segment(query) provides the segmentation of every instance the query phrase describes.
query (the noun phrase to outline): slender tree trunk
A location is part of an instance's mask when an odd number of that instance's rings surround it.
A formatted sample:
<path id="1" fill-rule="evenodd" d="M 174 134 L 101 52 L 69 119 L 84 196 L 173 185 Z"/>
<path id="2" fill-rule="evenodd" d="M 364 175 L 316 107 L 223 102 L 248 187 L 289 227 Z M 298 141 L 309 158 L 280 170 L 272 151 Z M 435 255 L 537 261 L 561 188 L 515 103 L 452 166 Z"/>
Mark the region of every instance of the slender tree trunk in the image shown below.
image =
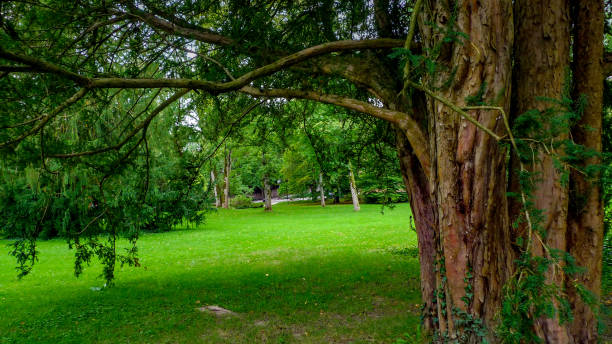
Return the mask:
<path id="1" fill-rule="evenodd" d="M 336 185 L 336 189 L 334 193 L 333 204 L 339 204 L 340 202 L 340 186 L 338 185 Z"/>
<path id="2" fill-rule="evenodd" d="M 214 167 L 211 171 L 211 181 L 213 186 L 213 190 L 215 199 L 215 207 L 218 208 L 221 206 L 220 191 L 219 186 L 217 182 L 216 171 L 215 173 Z"/>
<path id="3" fill-rule="evenodd" d="M 230 186 L 229 179 L 231 171 L 231 149 L 230 149 L 225 157 L 224 166 L 224 191 L 223 208 L 229 208 L 230 202 Z"/>
<path id="4" fill-rule="evenodd" d="M 320 194 L 321 206 L 324 207 L 325 207 L 325 194 L 323 180 L 323 176 L 321 172 L 319 174 L 319 186 Z"/>
<path id="5" fill-rule="evenodd" d="M 432 253 L 427 245 L 434 245 L 435 295 L 435 318 L 428 319 L 439 333 L 453 341 L 475 342 L 479 339 L 474 328 L 480 326 L 470 319 L 481 319 L 488 333 L 487 338 L 491 342 L 497 341 L 492 334 L 503 295 L 502 287 L 512 273 L 513 259 L 506 194 L 506 151 L 487 134 L 459 116 L 455 111 L 429 97 L 427 104 L 428 113 L 427 120 L 431 161 L 431 174 L 427 179 L 427 186 L 415 186 L 409 180 L 408 191 L 413 203 L 418 234 L 431 230 L 419 243 L 421 252 L 427 255 Z M 483 102 L 500 106 L 508 112 L 511 74 L 511 56 L 513 39 L 512 14 L 512 1 L 465 1 L 457 4 L 445 2 L 426 3 L 419 25 L 424 41 L 424 50 L 441 66 L 437 75 L 424 81 L 425 85 L 437 88 L 436 93 L 461 107 L 466 105 L 466 98 L 480 94 Z M 475 110 L 470 112 L 481 124 L 501 136 L 505 134 L 504 124 L 499 112 L 491 110 Z M 470 40 L 459 42 L 444 41 L 446 30 L 436 30 L 433 26 L 466 33 Z M 420 179 L 411 169 L 410 155 L 401 153 L 405 174 Z M 431 294 L 432 290 L 424 290 L 424 297 Z"/>
<path id="6" fill-rule="evenodd" d="M 574 81 L 574 100 L 583 95 L 587 97 L 587 103 L 580 121 L 572 130 L 572 136 L 576 142 L 598 152 L 602 152 L 602 96 L 603 92 L 602 69 L 604 15 L 603 2 L 599 0 L 576 1 L 573 13 L 574 29 L 573 71 Z M 599 184 L 587 179 L 581 174 L 573 171 L 570 177 L 571 190 L 567 240 L 570 254 L 575 258 L 578 264 L 586 269 L 585 273 L 576 277 L 576 282 L 582 284 L 599 298 L 601 293 L 602 258 L 603 246 L 603 206 Z M 574 320 L 569 330 L 576 343 L 597 343 L 597 321 L 596 316 L 577 294 L 573 284 L 568 282 L 568 293 L 572 306 Z M 600 160 L 596 156 L 584 162 L 588 165 L 599 164 Z"/>
<path id="7" fill-rule="evenodd" d="M 360 209 L 357 187 L 356 186 L 354 174 L 350 162 L 348 166 L 349 170 L 349 176 L 350 188 L 354 210 L 355 211 L 359 211 Z"/>
<path id="8" fill-rule="evenodd" d="M 527 0 L 516 0 L 515 5 L 516 34 L 513 97 L 513 118 L 530 110 L 540 110 L 546 117 L 544 126 L 551 126 L 546 121 L 560 115 L 563 110 L 556 104 L 539 97 L 562 100 L 564 88 L 569 82 L 567 73 L 569 65 L 570 31 L 569 4 L 567 0 L 551 0 L 544 2 L 535 2 Z M 540 238 L 525 238 L 533 241 L 533 254 L 540 256 L 548 256 L 542 242 L 552 249 L 567 251 L 567 220 L 569 195 L 567 185 L 562 182 L 562 173 L 554 164 L 553 158 L 542 149 L 542 144 L 533 143 L 534 157 L 532 163 L 526 164 L 527 168 L 537 179 L 533 195 L 534 207 L 543 214 L 540 225 L 547 235 L 540 235 L 535 230 L 532 235 Z M 535 332 L 548 343 L 570 343 L 568 328 L 559 324 L 559 319 L 544 318 L 537 321 Z M 546 272 L 548 283 L 563 286 L 565 277 L 559 266 L 555 264 Z M 568 133 L 560 133 L 556 139 L 563 140 L 568 138 Z M 516 169 L 512 175 L 518 179 Z M 521 230 L 520 235 L 524 237 L 525 230 Z"/>
<path id="9" fill-rule="evenodd" d="M 263 187 L 264 199 L 264 210 L 267 211 L 272 211 L 271 196 L 271 189 L 269 181 L 269 173 L 266 167 L 267 163 L 266 159 L 265 158 L 265 152 L 262 152 L 262 165 L 264 170 L 263 181 L 264 189 Z"/>
<path id="10" fill-rule="evenodd" d="M 267 173 L 264 177 L 264 210 L 267 211 L 272 211 L 271 197 L 271 189 L 268 176 Z"/>

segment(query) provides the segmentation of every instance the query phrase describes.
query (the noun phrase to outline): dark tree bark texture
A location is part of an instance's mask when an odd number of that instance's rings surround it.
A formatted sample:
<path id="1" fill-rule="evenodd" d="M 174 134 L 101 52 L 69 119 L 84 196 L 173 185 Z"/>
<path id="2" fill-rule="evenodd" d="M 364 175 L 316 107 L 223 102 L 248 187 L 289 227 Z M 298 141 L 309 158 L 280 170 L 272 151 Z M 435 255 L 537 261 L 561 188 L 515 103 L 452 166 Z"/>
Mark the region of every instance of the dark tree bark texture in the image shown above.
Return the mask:
<path id="1" fill-rule="evenodd" d="M 517 0 L 515 4 L 515 27 L 516 33 L 512 117 L 516 117 L 530 110 L 541 110 L 545 115 L 545 125 L 549 126 L 547 121 L 560 114 L 564 110 L 555 104 L 540 97 L 562 100 L 564 89 L 570 81 L 568 77 L 570 41 L 570 25 L 569 4 L 567 0 L 555 0 L 540 2 Z M 553 159 L 542 147 L 541 143 L 534 143 L 532 147 L 534 153 L 532 162 L 526 166 L 529 172 L 538 176 L 533 196 L 535 208 L 543 212 L 543 217 L 540 225 L 547 235 L 533 234 L 541 239 L 534 241 L 533 252 L 537 255 L 549 258 L 543 244 L 552 249 L 567 251 L 567 220 L 569 195 L 567 186 L 562 183 L 562 172 L 554 166 Z M 536 333 L 547 342 L 556 343 L 569 343 L 569 334 L 567 328 L 559 324 L 559 319 L 538 319 Z M 565 277 L 557 270 L 561 267 L 554 265 L 547 273 L 548 282 L 563 286 Z M 554 136 L 554 140 L 565 140 L 569 137 L 567 131 Z M 518 178 L 515 165 L 512 174 L 514 179 Z M 519 235 L 524 236 L 527 231 L 521 230 Z M 513 214 L 513 221 L 518 214 Z"/>
<path id="2" fill-rule="evenodd" d="M 603 2 L 596 0 L 575 1 L 573 12 L 574 30 L 573 62 L 574 100 L 582 95 L 586 96 L 587 104 L 579 122 L 572 130 L 572 136 L 576 142 L 598 152 L 602 152 L 602 101 L 603 93 L 602 70 L 604 15 Z M 567 240 L 570 254 L 577 259 L 577 264 L 586 269 L 585 273 L 577 276 L 577 282 L 582 284 L 599 298 L 601 293 L 603 238 L 604 231 L 603 222 L 603 207 L 601 191 L 598 183 L 587 179 L 580 173 L 572 172 L 570 182 L 570 205 Z M 576 343 L 597 343 L 597 322 L 596 315 L 578 296 L 573 285 L 569 284 L 568 289 L 575 321 L 570 326 L 570 333 Z M 601 162 L 596 156 L 587 160 L 584 164 L 597 164 Z"/>

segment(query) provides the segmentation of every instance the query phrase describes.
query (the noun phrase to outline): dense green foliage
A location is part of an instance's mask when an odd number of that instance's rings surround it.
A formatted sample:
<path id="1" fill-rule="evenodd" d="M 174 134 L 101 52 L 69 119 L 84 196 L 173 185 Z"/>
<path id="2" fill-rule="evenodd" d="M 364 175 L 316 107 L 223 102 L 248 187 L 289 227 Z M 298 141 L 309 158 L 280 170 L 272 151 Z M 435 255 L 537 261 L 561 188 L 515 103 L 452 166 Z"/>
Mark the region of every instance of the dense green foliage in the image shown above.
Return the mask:
<path id="1" fill-rule="evenodd" d="M 138 265 L 136 246 L 121 252 L 115 251 L 115 241 L 118 236 L 127 237 L 134 245 L 140 231 L 165 231 L 184 220 L 200 223 L 207 205 L 207 182 L 198 175 L 205 151 L 184 148 L 193 138 L 193 130 L 180 124 L 180 108 L 175 108 L 150 126 L 150 130 L 155 140 L 143 136 L 127 150 L 121 149 L 69 160 L 51 160 L 41 155 L 72 142 L 79 144 L 75 135 L 101 135 L 106 132 L 97 127 L 104 126 L 105 115 L 113 116 L 113 109 L 101 108 L 103 116 L 91 124 L 92 129 L 84 133 L 77 130 L 78 123 L 72 118 L 64 124 L 66 128 L 44 139 L 46 152 L 28 151 L 24 144 L 16 155 L 9 155 L 3 162 L 0 187 L 1 216 L 0 235 L 16 239 L 12 253 L 18 260 L 21 275 L 28 273 L 37 259 L 35 241 L 39 238 L 64 237 L 76 251 L 75 274 L 80 274 L 83 266 L 95 255 L 108 262 L 104 277 L 112 281 L 115 261 Z M 156 101 L 151 98 L 148 103 L 135 103 L 130 111 L 143 111 L 139 107 L 147 107 Z M 112 141 L 112 136 L 99 139 Z M 81 113 L 73 113 L 78 118 Z"/>
<path id="2" fill-rule="evenodd" d="M 146 1 L 138 4 L 93 1 L 3 2 L 0 6 L 0 51 L 5 66 L 6 50 L 32 56 L 65 69 L 66 73 L 0 73 L 0 141 L 2 145 L 2 215 L 0 235 L 17 239 L 13 250 L 23 273 L 27 273 L 36 259 L 36 239 L 61 236 L 77 249 L 76 260 L 77 274 L 94 254 L 108 262 L 106 277 L 110 281 L 117 258 L 122 263 L 138 264 L 136 246 L 125 252 L 115 252 L 115 241 L 119 235 L 134 241 L 142 230 L 165 231 L 184 219 L 198 222 L 213 198 L 207 170 L 218 164 L 224 147 L 235 147 L 236 163 L 230 186 L 232 195 L 244 195 L 261 186 L 262 173 L 268 173 L 271 180 L 282 180 L 278 158 L 286 148 L 284 130 L 301 121 L 280 102 L 272 101 L 259 106 L 258 112 L 244 111 L 254 102 L 250 98 L 232 93 L 213 97 L 209 94 L 192 92 L 182 100 L 186 92 L 163 88 L 76 88 L 70 73 L 78 73 L 93 78 L 195 78 L 222 82 L 243 74 L 289 52 L 331 40 L 374 37 L 375 29 L 366 23 L 372 9 L 364 1 L 287 3 L 260 1 L 245 6 L 240 2 L 195 1 L 160 3 Z M 187 26 L 212 28 L 232 42 L 217 49 L 207 43 L 179 35 L 171 36 L 139 20 L 145 17 L 137 15 L 144 7 L 165 20 L 176 20 Z M 257 80 L 253 86 L 322 85 L 331 77 L 307 77 L 297 69 L 293 75 L 278 74 L 273 78 Z M 363 92 L 343 81 L 337 81 L 324 88 L 353 96 L 363 96 Z M 255 167 L 262 152 L 270 160 L 266 171 Z M 337 194 L 341 192 L 340 180 L 332 180 Z M 8 69 L 22 63 L 9 58 Z M 393 11 L 402 11 L 396 3 Z M 331 177 L 336 168 L 328 168 Z M 345 179 L 346 171 L 337 173 Z"/>

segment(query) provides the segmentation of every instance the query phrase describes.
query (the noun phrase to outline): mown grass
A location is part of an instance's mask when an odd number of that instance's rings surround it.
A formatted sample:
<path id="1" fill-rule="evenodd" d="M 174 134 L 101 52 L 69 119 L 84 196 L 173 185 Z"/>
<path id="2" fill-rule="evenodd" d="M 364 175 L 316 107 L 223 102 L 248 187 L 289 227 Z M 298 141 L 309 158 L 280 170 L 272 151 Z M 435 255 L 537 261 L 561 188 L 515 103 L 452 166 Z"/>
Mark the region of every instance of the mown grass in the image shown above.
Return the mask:
<path id="1" fill-rule="evenodd" d="M 62 240 L 40 242 L 40 261 L 31 274 L 20 281 L 16 279 L 15 262 L 7 253 L 9 241 L 0 241 L 0 342 L 5 343 L 378 343 L 389 343 L 417 327 L 420 301 L 417 260 L 411 252 L 416 245 L 416 235 L 408 228 L 409 206 L 402 204 L 382 215 L 378 205 L 363 205 L 361 212 L 353 213 L 351 205 L 321 207 L 304 204 L 277 204 L 272 213 L 264 213 L 262 209 L 222 210 L 209 216 L 206 223 L 194 229 L 144 235 L 139 242 L 142 268 L 119 268 L 115 287 L 96 291 L 103 283 L 100 265 L 94 264 L 78 279 L 73 276 L 73 254 Z M 238 316 L 221 318 L 195 310 L 204 305 L 218 305 L 236 312 Z"/>

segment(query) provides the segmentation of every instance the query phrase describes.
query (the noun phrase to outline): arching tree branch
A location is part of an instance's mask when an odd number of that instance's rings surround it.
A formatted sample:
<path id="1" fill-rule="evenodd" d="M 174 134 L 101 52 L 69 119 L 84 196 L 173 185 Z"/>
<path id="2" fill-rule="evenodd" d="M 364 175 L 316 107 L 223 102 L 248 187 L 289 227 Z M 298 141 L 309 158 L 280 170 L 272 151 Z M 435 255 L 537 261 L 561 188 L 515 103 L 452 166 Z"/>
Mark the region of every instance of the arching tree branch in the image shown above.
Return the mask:
<path id="1" fill-rule="evenodd" d="M 366 49 L 380 49 L 397 47 L 403 44 L 402 40 L 386 39 L 375 39 L 371 40 L 353 40 L 330 42 L 307 48 L 282 58 L 272 63 L 256 69 L 228 82 L 221 83 L 203 80 L 177 78 L 173 79 L 164 78 L 152 79 L 136 78 L 132 79 L 120 78 L 89 78 L 67 70 L 61 67 L 37 58 L 7 51 L 0 46 L 0 58 L 22 63 L 49 73 L 53 73 L 69 79 L 80 85 L 90 88 L 184 88 L 205 90 L 214 94 L 236 90 L 257 79 L 264 77 L 312 58 L 333 52 Z"/>
<path id="2" fill-rule="evenodd" d="M 120 15 L 128 15 L 142 21 L 151 26 L 170 34 L 175 34 L 187 38 L 193 39 L 201 42 L 227 46 L 232 45 L 236 43 L 233 39 L 219 34 L 211 30 L 201 28 L 197 28 L 182 26 L 168 20 L 161 18 L 130 5 L 130 9 L 128 13 L 120 12 L 115 12 Z"/>
<path id="3" fill-rule="evenodd" d="M 27 137 L 32 135 L 36 133 L 48 123 L 52 119 L 55 117 L 65 109 L 79 100 L 88 92 L 88 88 L 82 88 L 69 98 L 55 108 L 47 115 L 41 118 L 37 125 L 22 134 L 16 138 L 2 143 L 0 143 L 0 148 L 2 148 L 13 144 L 18 143 Z"/>
<path id="4" fill-rule="evenodd" d="M 427 148 L 427 141 L 425 135 L 418 124 L 409 114 L 385 108 L 375 106 L 366 102 L 361 101 L 336 95 L 323 94 L 311 91 L 307 91 L 284 89 L 268 89 L 262 90 L 252 87 L 246 86 L 240 89 L 240 92 L 254 96 L 259 97 L 288 98 L 307 99 L 329 104 L 337 105 L 346 108 L 371 115 L 389 122 L 397 124 L 401 129 L 405 131 L 406 135 L 426 173 L 429 175 L 431 167 L 430 159 Z"/>

